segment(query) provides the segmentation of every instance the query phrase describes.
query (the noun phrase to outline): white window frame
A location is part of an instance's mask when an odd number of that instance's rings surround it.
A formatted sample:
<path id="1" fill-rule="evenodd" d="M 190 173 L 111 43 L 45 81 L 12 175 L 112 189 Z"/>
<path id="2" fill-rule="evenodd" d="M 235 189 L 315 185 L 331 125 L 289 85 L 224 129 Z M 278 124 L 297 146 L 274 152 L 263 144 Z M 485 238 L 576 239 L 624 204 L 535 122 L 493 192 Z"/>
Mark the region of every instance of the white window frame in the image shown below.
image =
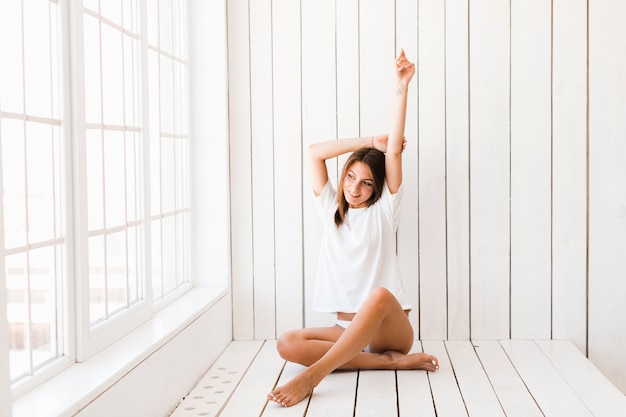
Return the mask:
<path id="1" fill-rule="evenodd" d="M 141 116 L 141 130 L 143 154 L 143 188 L 142 192 L 143 210 L 142 224 L 143 228 L 143 294 L 137 302 L 94 326 L 89 321 L 90 314 L 89 281 L 82 279 L 76 279 L 77 331 L 76 360 L 81 363 L 149 320 L 155 312 L 179 298 L 193 287 L 192 281 L 185 283 L 154 303 L 152 287 L 152 240 L 151 227 L 156 217 L 150 207 L 150 156 L 151 136 L 160 137 L 161 132 L 150 132 L 150 120 L 148 100 L 149 88 L 148 79 L 147 8 L 145 1 L 138 1 L 140 32 L 140 42 L 139 72 L 141 87 L 139 96 Z M 73 94 L 73 131 L 78 133 L 71 135 L 75 151 L 73 160 L 74 180 L 73 186 L 76 204 L 74 208 L 77 227 L 75 234 L 76 246 L 74 250 L 76 277 L 89 277 L 89 263 L 88 242 L 89 238 L 87 212 L 86 156 L 85 141 L 81 140 L 88 128 L 85 112 L 85 94 Z M 72 92 L 85 92 L 85 76 L 83 62 L 84 39 L 83 26 L 84 11 L 81 5 L 70 5 L 72 35 L 70 48 L 73 57 L 71 68 L 74 75 L 72 79 Z"/>
<path id="2" fill-rule="evenodd" d="M 63 99 L 61 134 L 63 145 L 62 154 L 67 164 L 64 168 L 65 204 L 65 270 L 67 274 L 62 283 L 63 304 L 58 307 L 62 310 L 62 348 L 57 359 L 38 370 L 34 375 L 20 380 L 11 386 L 12 397 L 17 398 L 77 362 L 84 362 L 149 320 L 159 311 L 163 309 L 192 289 L 194 285 L 191 275 L 190 254 L 192 242 L 191 229 L 187 236 L 186 249 L 188 281 L 155 302 L 152 295 L 151 252 L 151 240 L 150 227 L 153 221 L 160 218 L 150 213 L 150 186 L 144 182 L 142 223 L 144 232 L 143 253 L 143 264 L 144 272 L 140 300 L 119 313 L 94 326 L 90 324 L 89 301 L 88 221 L 87 214 L 85 141 L 79 138 L 84 137 L 87 127 L 85 116 L 85 75 L 83 65 L 83 2 L 72 2 L 68 0 L 48 0 L 60 6 L 59 23 L 62 48 L 59 59 L 63 87 L 60 92 Z M 149 178 L 149 127 L 147 66 L 141 68 L 140 101 L 142 134 L 145 153 L 143 172 L 145 179 Z M 140 62 L 147 63 L 146 0 L 137 0 L 141 14 L 141 37 Z M 4 379 L 3 370 L 8 364 L 8 352 L 0 348 L 0 378 Z M 7 331 L 6 314 L 0 315 L 0 335 Z M 7 293 L 3 284 L 0 293 L 0 307 L 5 307 Z M 182 209 L 191 223 L 191 208 Z M 0 264 L 4 278 L 4 249 Z M 189 121 L 186 121 L 188 139 L 190 135 Z M 187 155 L 187 161 L 192 164 L 191 155 Z M 190 105 L 186 102 L 188 113 L 189 118 Z M 0 215 L 4 216 L 4 210 L 0 208 Z M 191 194 L 191 184 L 187 184 L 188 189 Z M 189 169 L 187 180 L 191 182 Z M 3 226 L 0 231 L 4 237 Z"/>
<path id="3" fill-rule="evenodd" d="M 12 386 L 7 369 L 7 382 L 11 388 L 11 394 L 14 398 L 46 380 L 71 365 L 75 357 L 72 319 L 74 318 L 73 310 L 72 286 L 67 277 L 71 276 L 73 272 L 72 263 L 67 261 L 71 258 L 71 237 L 72 225 L 66 221 L 72 217 L 71 196 L 69 192 L 69 167 L 66 162 L 70 160 L 70 150 L 68 143 L 70 132 L 66 124 L 61 123 L 67 118 L 69 74 L 67 70 L 67 51 L 63 50 L 56 58 L 59 64 L 58 73 L 61 78 L 58 92 L 63 103 L 59 110 L 59 118 L 62 122 L 35 115 L 3 115 L 8 118 L 30 120 L 39 123 L 59 126 L 59 134 L 61 145 L 60 156 L 65 165 L 61 166 L 62 198 L 62 206 L 66 211 L 63 215 L 61 237 L 47 242 L 37 242 L 33 247 L 29 244 L 25 253 L 39 246 L 49 247 L 51 243 L 63 246 L 63 269 L 66 273 L 59 278 L 58 289 L 60 296 L 56 299 L 72 300 L 56 306 L 61 312 L 55 331 L 59 331 L 57 347 L 58 355 L 43 366 L 34 368 L 32 375 L 19 379 Z M 4 283 L 6 270 L 5 257 L 15 250 L 5 248 L 4 237 L 4 206 L 0 211 L 2 225 L 0 230 L 3 241 L 0 245 L 2 249 L 0 267 L 1 284 L 0 295 L 0 306 L 4 312 L 0 315 L 1 326 L 0 333 L 8 335 L 8 325 L 6 312 L 7 292 Z M 65 14 L 60 10 L 56 17 L 58 26 L 59 44 L 63 45 L 68 39 L 67 28 L 64 18 Z M 7 350 L 5 355 L 0 362 L 0 371 L 5 363 L 10 368 L 10 358 Z M 0 169 L 0 184 L 3 179 L 3 169 Z M 48 2 L 58 5 L 58 1 L 52 0 Z M 5 350 L 0 348 L 0 354 L 4 354 Z"/>

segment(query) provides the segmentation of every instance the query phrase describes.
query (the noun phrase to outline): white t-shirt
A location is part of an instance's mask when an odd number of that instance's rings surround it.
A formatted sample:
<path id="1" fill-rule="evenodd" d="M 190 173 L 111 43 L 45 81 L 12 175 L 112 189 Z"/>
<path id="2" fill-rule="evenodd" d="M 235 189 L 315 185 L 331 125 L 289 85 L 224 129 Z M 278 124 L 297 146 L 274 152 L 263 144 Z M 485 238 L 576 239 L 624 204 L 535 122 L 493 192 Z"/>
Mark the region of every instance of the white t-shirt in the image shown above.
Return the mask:
<path id="1" fill-rule="evenodd" d="M 337 208 L 337 193 L 329 180 L 319 196 L 315 197 L 316 207 L 324 225 L 324 229 L 318 262 L 313 305 L 314 311 L 356 313 L 373 288 L 386 287 L 396 298 L 404 309 L 411 309 L 403 290 L 396 251 L 396 239 L 395 234 L 398 226 L 399 210 L 402 194 L 402 187 L 392 196 L 385 182 L 381 196 L 376 203 L 366 208 L 348 209 L 345 222 L 338 229 L 334 222 L 334 214 Z"/>

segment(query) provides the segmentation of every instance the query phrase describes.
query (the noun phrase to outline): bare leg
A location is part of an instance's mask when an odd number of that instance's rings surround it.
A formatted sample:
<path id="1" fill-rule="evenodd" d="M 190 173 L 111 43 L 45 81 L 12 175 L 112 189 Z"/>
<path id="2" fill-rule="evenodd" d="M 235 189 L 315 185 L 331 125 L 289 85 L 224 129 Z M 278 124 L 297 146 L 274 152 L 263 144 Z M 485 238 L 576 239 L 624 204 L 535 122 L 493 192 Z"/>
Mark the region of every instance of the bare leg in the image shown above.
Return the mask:
<path id="1" fill-rule="evenodd" d="M 314 330 L 310 333 L 321 335 L 322 340 L 307 340 L 307 348 L 294 355 L 299 357 L 290 358 L 286 348 L 279 345 L 283 357 L 309 366 L 306 370 L 284 385 L 275 389 L 267 398 L 286 406 L 291 406 L 306 398 L 326 375 L 336 369 L 422 369 L 434 371 L 438 368 L 436 357 L 422 353 L 407 355 L 413 343 L 413 331 L 407 316 L 393 295 L 386 289 L 380 288 L 373 291 L 353 319 L 349 327 L 344 331 L 339 327 Z M 369 344 L 373 353 L 365 353 L 361 351 Z"/>

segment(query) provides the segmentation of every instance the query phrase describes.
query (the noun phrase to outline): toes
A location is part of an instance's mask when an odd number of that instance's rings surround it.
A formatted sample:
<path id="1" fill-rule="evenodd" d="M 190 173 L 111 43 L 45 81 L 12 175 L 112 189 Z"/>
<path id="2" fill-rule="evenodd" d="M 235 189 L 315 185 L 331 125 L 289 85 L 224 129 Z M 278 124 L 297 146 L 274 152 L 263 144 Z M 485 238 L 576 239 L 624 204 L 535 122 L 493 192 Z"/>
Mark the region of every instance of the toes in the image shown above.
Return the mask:
<path id="1" fill-rule="evenodd" d="M 268 393 L 267 399 L 277 404 L 285 407 L 289 407 L 291 405 L 289 399 L 285 398 L 286 397 L 279 392 L 273 392 L 269 394 Z"/>
<path id="2" fill-rule="evenodd" d="M 268 399 L 273 402 L 282 405 L 282 400 L 279 395 L 280 394 L 271 393 L 269 394 L 268 395 Z"/>
<path id="3" fill-rule="evenodd" d="M 439 369 L 439 364 L 438 360 L 434 356 L 430 356 L 432 367 L 434 368 L 433 371 L 438 371 Z"/>

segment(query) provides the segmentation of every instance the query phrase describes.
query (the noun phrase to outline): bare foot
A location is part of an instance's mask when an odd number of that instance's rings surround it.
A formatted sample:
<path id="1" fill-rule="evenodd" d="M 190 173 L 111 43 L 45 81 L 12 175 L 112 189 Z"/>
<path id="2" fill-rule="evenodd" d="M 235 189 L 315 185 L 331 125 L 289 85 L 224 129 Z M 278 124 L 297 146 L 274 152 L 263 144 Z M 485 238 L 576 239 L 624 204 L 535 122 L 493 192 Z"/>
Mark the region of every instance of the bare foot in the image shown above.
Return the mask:
<path id="1" fill-rule="evenodd" d="M 296 376 L 286 384 L 276 388 L 267 397 L 268 399 L 281 405 L 287 407 L 293 406 L 307 397 L 312 394 L 314 386 L 304 372 L 301 374 Z"/>
<path id="2" fill-rule="evenodd" d="M 384 353 L 391 358 L 393 365 L 392 369 L 405 370 L 416 370 L 416 369 L 429 371 L 433 372 L 439 370 L 439 364 L 437 358 L 431 355 L 424 353 L 415 353 L 406 355 L 396 351 L 389 351 Z"/>

